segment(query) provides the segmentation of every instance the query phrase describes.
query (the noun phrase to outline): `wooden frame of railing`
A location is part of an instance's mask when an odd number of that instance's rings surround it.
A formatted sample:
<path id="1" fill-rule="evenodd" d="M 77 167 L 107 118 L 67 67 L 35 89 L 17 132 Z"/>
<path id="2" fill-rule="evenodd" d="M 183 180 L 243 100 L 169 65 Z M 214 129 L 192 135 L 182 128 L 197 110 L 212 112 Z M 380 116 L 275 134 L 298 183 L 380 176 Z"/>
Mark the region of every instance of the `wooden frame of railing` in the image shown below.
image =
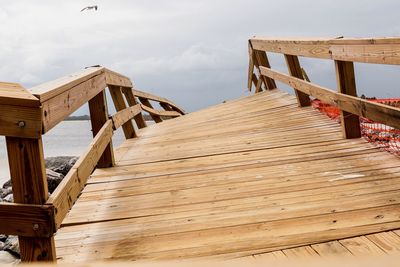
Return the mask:
<path id="1" fill-rule="evenodd" d="M 325 39 L 321 38 L 315 39 L 279 39 L 256 37 L 249 39 L 249 59 L 248 87 L 250 91 L 254 83 L 256 93 L 266 90 L 276 89 L 275 80 L 291 86 L 295 91 L 299 107 L 310 106 L 310 95 L 324 102 L 338 107 L 341 111 L 341 124 L 345 138 L 357 138 L 361 136 L 360 129 L 359 116 L 400 129 L 400 109 L 382 104 L 370 102 L 357 97 L 354 67 L 354 62 L 396 65 L 400 65 L 400 38 L 354 39 L 347 38 Z M 335 67 L 338 91 L 333 90 L 311 83 L 305 75 L 300 65 L 298 56 L 325 59 L 335 60 Z M 289 72 L 289 75 L 272 69 L 268 61 L 267 52 L 279 53 L 284 55 Z"/>
<path id="2" fill-rule="evenodd" d="M 0 233 L 19 236 L 20 249 L 22 261 L 56 261 L 56 253 L 53 235 L 61 225 L 63 220 L 78 198 L 90 175 L 96 167 L 110 167 L 114 165 L 114 157 L 112 145 L 112 137 L 115 130 L 122 126 L 126 139 L 139 137 L 132 122 L 133 118 L 139 129 L 147 126 L 141 111 L 148 112 L 157 123 L 166 118 L 174 118 L 185 114 L 185 112 L 169 100 L 133 89 L 130 79 L 103 67 L 91 67 L 84 70 L 32 88 L 28 91 L 17 84 L 5 83 L 0 83 L 0 135 L 6 136 L 7 149 L 9 158 L 10 172 L 15 203 L 0 203 L 0 215 L 2 222 L 0 226 Z M 48 196 L 42 141 L 41 136 L 50 130 L 85 103 L 89 103 L 92 129 L 94 138 L 87 150 L 78 160 L 53 193 Z M 107 86 L 112 97 L 117 113 L 112 116 L 108 116 L 108 111 L 105 90 Z M 157 101 L 164 110 L 155 110 L 148 101 Z M 138 104 L 137 97 L 142 104 Z"/>

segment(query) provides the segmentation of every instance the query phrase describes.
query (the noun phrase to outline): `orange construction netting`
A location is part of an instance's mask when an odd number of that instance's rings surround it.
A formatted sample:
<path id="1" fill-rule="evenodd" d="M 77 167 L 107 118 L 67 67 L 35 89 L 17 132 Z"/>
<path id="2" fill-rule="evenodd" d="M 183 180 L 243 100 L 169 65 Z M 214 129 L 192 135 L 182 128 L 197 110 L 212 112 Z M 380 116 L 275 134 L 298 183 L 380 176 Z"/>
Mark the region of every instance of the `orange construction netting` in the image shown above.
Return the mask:
<path id="1" fill-rule="evenodd" d="M 400 130 L 386 125 L 381 123 L 378 123 L 362 117 L 360 117 L 360 126 L 362 135 L 366 140 L 383 149 L 396 155 L 400 155 Z M 325 114 L 333 120 L 340 123 L 340 111 L 337 107 L 324 103 L 317 99 L 312 100 L 312 106 L 316 109 Z M 396 98 L 394 99 L 368 99 L 368 101 L 380 103 L 396 107 L 400 107 L 400 98 Z"/>

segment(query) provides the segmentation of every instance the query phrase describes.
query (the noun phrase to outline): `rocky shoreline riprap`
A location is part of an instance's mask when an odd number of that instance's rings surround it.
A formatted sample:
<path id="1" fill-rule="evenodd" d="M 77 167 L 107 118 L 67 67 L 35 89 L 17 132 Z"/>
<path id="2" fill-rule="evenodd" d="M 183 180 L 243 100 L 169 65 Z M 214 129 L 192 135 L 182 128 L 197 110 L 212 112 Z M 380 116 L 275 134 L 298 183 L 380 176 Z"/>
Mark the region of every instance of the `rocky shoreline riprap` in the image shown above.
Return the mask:
<path id="1" fill-rule="evenodd" d="M 65 176 L 75 163 L 78 158 L 77 157 L 61 156 L 59 157 L 49 157 L 45 159 L 46 171 L 48 186 L 49 194 L 53 192 Z M 0 265 L 4 264 L 8 264 L 19 263 L 20 253 L 17 236 L 9 236 L 0 234 Z M 0 189 L 0 202 L 13 202 L 12 184 L 10 179 L 2 185 Z"/>

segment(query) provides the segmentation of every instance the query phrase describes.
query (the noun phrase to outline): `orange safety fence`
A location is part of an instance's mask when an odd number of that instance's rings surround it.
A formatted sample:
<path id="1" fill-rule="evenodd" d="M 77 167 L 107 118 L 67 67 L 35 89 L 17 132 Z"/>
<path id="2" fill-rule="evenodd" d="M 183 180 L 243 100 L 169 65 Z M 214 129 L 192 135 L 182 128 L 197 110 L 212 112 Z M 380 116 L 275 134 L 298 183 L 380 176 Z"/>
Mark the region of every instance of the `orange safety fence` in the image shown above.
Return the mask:
<path id="1" fill-rule="evenodd" d="M 361 133 L 364 138 L 368 141 L 381 148 L 396 155 L 400 155 L 400 130 L 386 125 L 381 123 L 378 123 L 362 117 L 360 117 L 360 123 Z M 313 99 L 312 102 L 312 106 L 316 109 L 323 113 L 336 122 L 340 123 L 340 111 L 337 107 L 324 103 L 317 99 Z M 380 103 L 396 107 L 400 107 L 400 98 L 392 98 L 390 99 L 368 99 L 368 101 Z"/>

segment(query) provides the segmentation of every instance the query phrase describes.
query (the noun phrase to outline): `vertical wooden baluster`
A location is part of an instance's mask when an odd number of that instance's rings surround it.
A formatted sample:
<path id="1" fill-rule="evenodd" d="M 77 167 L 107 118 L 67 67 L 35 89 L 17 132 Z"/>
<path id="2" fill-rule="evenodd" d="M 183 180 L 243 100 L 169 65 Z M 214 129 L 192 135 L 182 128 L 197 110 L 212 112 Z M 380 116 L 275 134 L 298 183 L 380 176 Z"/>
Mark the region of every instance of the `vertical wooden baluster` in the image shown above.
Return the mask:
<path id="1" fill-rule="evenodd" d="M 298 57 L 296 56 L 290 55 L 286 55 L 285 53 L 285 59 L 289 72 L 290 75 L 297 78 L 304 80 L 304 78 Z M 308 95 L 302 92 L 295 89 L 295 93 L 297 98 L 298 104 L 301 107 L 309 106 L 312 104 Z"/>
<path id="2" fill-rule="evenodd" d="M 124 94 L 129 106 L 133 106 L 137 104 L 139 103 L 136 100 L 134 94 L 133 96 L 132 88 L 124 87 L 122 89 L 123 94 Z M 146 121 L 144 119 L 142 112 L 139 113 L 139 114 L 134 117 L 134 119 L 138 128 L 140 129 L 146 127 L 147 127 Z"/>
<path id="3" fill-rule="evenodd" d="M 7 148 L 13 194 L 15 203 L 32 204 L 44 204 L 48 198 L 48 189 L 43 150 L 42 139 L 34 139 L 10 137 L 6 137 Z M 19 242 L 22 262 L 41 261 L 56 261 L 56 257 L 55 246 L 53 237 L 46 238 L 24 237 L 19 236 Z M 33 224 L 32 227 L 38 227 Z"/>
<path id="4" fill-rule="evenodd" d="M 105 93 L 104 89 L 88 102 L 89 104 L 89 108 L 91 120 L 93 138 L 100 130 L 108 119 L 108 111 Z M 100 158 L 97 164 L 97 167 L 102 168 L 112 167 L 115 164 L 113 151 L 112 140 L 109 144 Z"/>
<path id="5" fill-rule="evenodd" d="M 254 56 L 253 60 L 255 65 L 260 73 L 260 71 L 259 67 L 261 66 L 269 68 L 271 68 L 266 52 L 263 51 L 253 50 L 253 54 Z M 260 79 L 262 79 L 264 83 L 266 89 L 269 90 L 275 89 L 277 88 L 276 84 L 274 80 L 268 77 L 260 75 Z"/>
<path id="6" fill-rule="evenodd" d="M 336 79 L 337 79 L 338 91 L 341 93 L 353 96 L 357 96 L 356 87 L 354 68 L 353 62 L 335 61 Z M 341 111 L 341 121 L 343 134 L 346 139 L 357 138 L 361 137 L 361 133 L 359 117 L 356 115 L 349 113 L 345 111 Z"/>
<path id="7" fill-rule="evenodd" d="M 115 86 L 110 86 L 112 85 L 108 86 L 114 103 L 114 105 L 117 111 L 120 111 L 126 108 L 127 106 L 125 102 L 122 94 L 121 87 Z M 131 120 L 130 120 L 123 124 L 122 126 L 124 134 L 126 139 L 137 137 L 134 127 Z"/>

